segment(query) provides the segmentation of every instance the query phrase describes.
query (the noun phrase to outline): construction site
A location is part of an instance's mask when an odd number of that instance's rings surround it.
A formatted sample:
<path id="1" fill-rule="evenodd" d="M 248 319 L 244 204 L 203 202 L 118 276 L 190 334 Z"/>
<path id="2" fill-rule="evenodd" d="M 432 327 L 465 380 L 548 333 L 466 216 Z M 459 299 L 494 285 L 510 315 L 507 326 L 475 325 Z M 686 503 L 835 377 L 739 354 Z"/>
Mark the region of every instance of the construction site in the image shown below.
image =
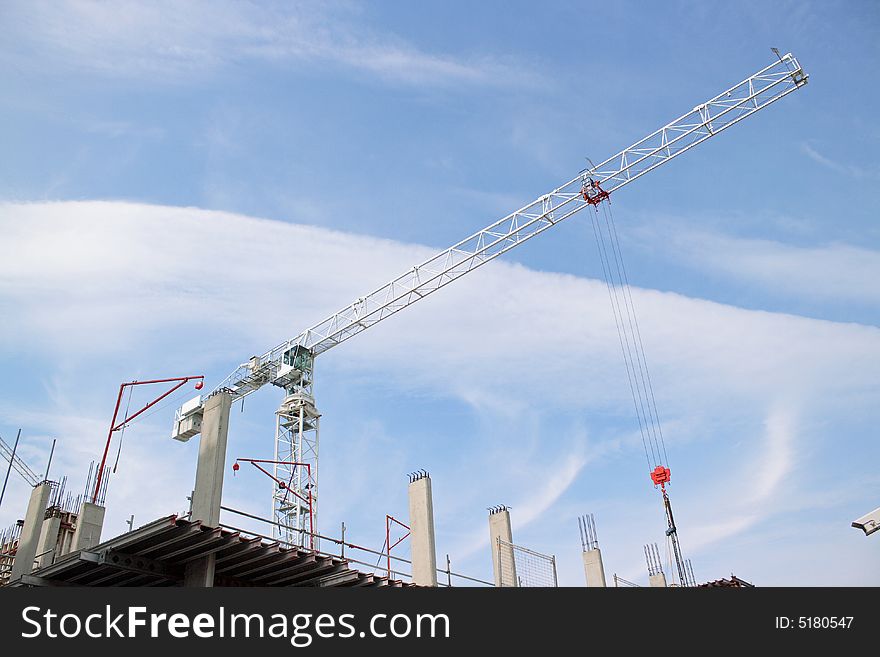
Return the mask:
<path id="1" fill-rule="evenodd" d="M 322 525 L 324 492 L 319 485 L 319 461 L 334 460 L 335 440 L 320 444 L 321 402 L 314 381 L 323 381 L 319 365 L 324 353 L 368 330 L 382 332 L 378 325 L 471 272 L 531 240 L 568 219 L 577 215 L 591 226 L 624 367 L 620 374 L 632 396 L 632 421 L 644 452 L 644 486 L 655 490 L 657 515 L 663 519 L 664 535 L 631 533 L 632 553 L 643 557 L 650 587 L 752 587 L 750 573 L 695 573 L 695 563 L 687 554 L 687 527 L 677 526 L 669 486 L 674 479 L 643 336 L 612 209 L 622 189 L 743 120 L 761 121 L 755 114 L 807 85 L 809 77 L 794 55 L 774 49 L 770 63 L 610 157 L 576 172 L 568 181 L 354 300 L 351 304 L 258 355 L 248 357 L 223 380 L 212 384 L 204 375 L 177 371 L 120 383 L 107 435 L 94 438 L 95 457 L 87 472 L 60 473 L 52 461 L 66 448 L 63 436 L 53 443 L 47 463 L 27 463 L 20 449 L 28 440 L 27 426 L 14 437 L 0 436 L 5 475 L 1 505 L 20 508 L 18 521 L 0 531 L 0 585 L 11 587 L 93 586 L 282 587 L 558 587 L 557 556 L 518 542 L 513 531 L 517 509 L 502 502 L 486 504 L 486 541 L 480 549 L 491 554 L 492 572 L 456 572 L 456 554 L 438 555 L 434 511 L 444 507 L 444 490 L 432 490 L 431 462 L 414 472 L 399 472 L 400 487 L 407 486 L 408 513 L 387 511 L 382 545 L 370 537 L 346 535 L 346 527 Z M 169 423 L 170 436 L 152 437 L 154 444 L 198 442 L 197 465 L 186 510 L 167 509 L 169 514 L 142 522 L 131 515 L 128 530 L 115 535 L 104 526 L 105 511 L 112 503 L 123 432 L 147 415 L 157 413 Z M 575 527 L 570 525 L 571 553 L 580 550 L 585 587 L 638 587 L 635 582 L 605 568 L 599 534 L 604 519 L 584 502 Z M 240 454 L 232 409 L 253 394 L 274 395 L 280 400 L 275 416 L 274 447 L 259 454 Z M 252 504 L 236 509 L 223 496 L 231 478 L 247 474 L 260 479 L 262 487 L 247 492 Z M 10 477 L 24 481 L 31 491 L 28 500 L 5 496 Z M 144 496 L 151 495 L 151 481 L 137 483 Z M 858 527 L 868 533 L 874 529 L 870 515 Z M 722 84 L 729 72 L 716 71 Z M 785 102 L 771 111 L 786 112 Z M 172 417 L 170 401 L 179 403 Z"/>

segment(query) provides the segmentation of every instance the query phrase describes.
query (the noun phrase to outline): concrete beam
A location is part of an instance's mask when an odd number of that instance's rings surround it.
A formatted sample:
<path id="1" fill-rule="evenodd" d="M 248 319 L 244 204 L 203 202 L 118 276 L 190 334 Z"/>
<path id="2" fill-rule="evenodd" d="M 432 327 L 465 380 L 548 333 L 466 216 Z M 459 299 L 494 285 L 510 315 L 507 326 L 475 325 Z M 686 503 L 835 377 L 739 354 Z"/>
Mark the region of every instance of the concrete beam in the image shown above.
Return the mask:
<path id="1" fill-rule="evenodd" d="M 649 576 L 649 585 L 652 587 L 660 587 L 664 588 L 667 587 L 667 582 L 664 573 L 660 572 L 656 574 Z"/>
<path id="2" fill-rule="evenodd" d="M 495 587 L 514 587 L 518 585 L 513 549 L 508 545 L 501 544 L 499 540 L 512 545 L 512 534 L 510 516 L 507 508 L 500 507 L 489 512 L 490 547 L 492 553 Z"/>
<path id="3" fill-rule="evenodd" d="M 37 547 L 36 554 L 39 555 L 38 560 L 38 564 L 40 568 L 46 567 L 54 562 L 61 522 L 61 518 L 56 515 L 52 515 L 44 519 Z"/>
<path id="4" fill-rule="evenodd" d="M 87 550 L 100 543 L 105 511 L 105 507 L 88 502 L 83 502 L 76 520 L 76 526 L 70 549 L 71 552 L 79 550 Z"/>
<path id="5" fill-rule="evenodd" d="M 596 548 L 582 552 L 584 569 L 587 587 L 606 587 L 606 582 L 601 552 L 599 548 Z"/>
<path id="6" fill-rule="evenodd" d="M 191 521 L 201 521 L 203 526 L 218 527 L 220 519 L 220 511 L 227 447 L 229 418 L 231 406 L 231 397 L 229 393 L 221 392 L 210 396 L 205 403 L 202 424 L 195 487 L 193 494 Z"/>
<path id="7" fill-rule="evenodd" d="M 432 489 L 430 476 L 426 475 L 411 481 L 408 488 L 410 537 L 412 561 L 412 582 L 419 586 L 437 587 L 437 579 L 435 537 L 433 514 Z"/>

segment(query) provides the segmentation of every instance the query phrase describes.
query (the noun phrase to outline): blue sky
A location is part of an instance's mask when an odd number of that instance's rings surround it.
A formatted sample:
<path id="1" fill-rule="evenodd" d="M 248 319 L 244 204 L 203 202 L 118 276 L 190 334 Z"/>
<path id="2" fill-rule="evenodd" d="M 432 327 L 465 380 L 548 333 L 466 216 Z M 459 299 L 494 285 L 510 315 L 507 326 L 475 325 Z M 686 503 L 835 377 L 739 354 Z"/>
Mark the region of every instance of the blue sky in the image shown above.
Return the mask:
<path id="1" fill-rule="evenodd" d="M 621 191 L 613 201 L 673 470 L 672 496 L 684 549 L 700 582 L 734 574 L 761 585 L 880 584 L 880 551 L 849 522 L 880 504 L 877 437 L 880 357 L 880 167 L 876 116 L 880 10 L 875 3 L 558 3 L 492 2 L 164 3 L 10 2 L 0 7 L 0 317 L 0 433 L 9 443 L 22 426 L 26 461 L 41 470 L 52 436 L 60 441 L 54 469 L 78 489 L 102 447 L 120 381 L 203 372 L 210 388 L 248 357 L 294 335 L 425 258 L 573 177 L 589 158 L 598 162 L 771 62 L 770 46 L 794 53 L 810 76 L 810 85 Z M 449 552 L 455 570 L 490 579 L 486 506 L 510 504 L 516 543 L 557 556 L 562 584 L 582 584 L 576 516 L 595 513 L 608 572 L 646 583 L 641 544 L 664 540 L 661 499 L 649 483 L 609 304 L 587 217 L 576 217 L 319 359 L 315 397 L 321 412 L 321 530 L 336 535 L 341 521 L 354 542 L 381 547 L 385 513 L 406 517 L 406 473 L 423 467 L 433 473 L 439 561 Z M 130 427 L 109 494 L 107 536 L 123 530 L 130 513 L 140 522 L 186 508 L 197 445 L 170 441 L 170 406 Z M 263 390 L 234 413 L 229 458 L 271 456 L 277 390 Z M 225 498 L 235 507 L 266 514 L 270 495 L 267 482 L 244 472 L 226 481 Z M 0 513 L 3 527 L 23 514 L 27 487 L 13 479 Z"/>

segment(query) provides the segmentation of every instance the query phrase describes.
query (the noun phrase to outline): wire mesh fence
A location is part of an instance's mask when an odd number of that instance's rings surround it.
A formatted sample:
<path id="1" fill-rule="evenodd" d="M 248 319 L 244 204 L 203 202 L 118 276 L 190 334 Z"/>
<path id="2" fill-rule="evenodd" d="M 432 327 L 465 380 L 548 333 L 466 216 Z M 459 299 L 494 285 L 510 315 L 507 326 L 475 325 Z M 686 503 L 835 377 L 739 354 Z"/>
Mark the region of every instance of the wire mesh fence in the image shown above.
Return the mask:
<path id="1" fill-rule="evenodd" d="M 499 536 L 497 543 L 498 560 L 500 575 L 500 587 L 554 587 L 558 586 L 555 556 L 542 554 L 503 540 Z"/>

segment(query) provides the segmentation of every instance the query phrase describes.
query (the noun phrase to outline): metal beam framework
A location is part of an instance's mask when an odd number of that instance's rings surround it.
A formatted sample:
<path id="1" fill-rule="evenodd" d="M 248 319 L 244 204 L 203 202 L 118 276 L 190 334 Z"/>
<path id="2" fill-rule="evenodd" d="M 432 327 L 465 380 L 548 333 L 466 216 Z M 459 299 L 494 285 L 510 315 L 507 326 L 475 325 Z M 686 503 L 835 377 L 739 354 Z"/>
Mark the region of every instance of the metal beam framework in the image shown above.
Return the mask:
<path id="1" fill-rule="evenodd" d="M 311 463 L 277 460 L 238 458 L 233 466 L 233 472 L 239 469 L 239 462 L 248 462 L 275 482 L 276 488 L 273 497 L 273 517 L 278 530 L 273 537 L 282 539 L 288 544 L 315 550 L 314 500 L 311 492 L 313 479 L 311 473 Z M 302 432 L 305 419 L 304 404 L 284 415 L 279 409 L 278 416 L 279 427 L 284 423 L 290 422 L 293 426 L 284 428 L 284 435 L 294 435 L 297 431 Z M 276 447 L 291 446 L 290 440 L 279 440 L 276 433 Z M 308 532 L 299 530 L 308 515 Z M 260 464 L 273 465 L 272 474 Z M 294 525 L 286 525 L 287 520 L 293 521 Z M 283 532 L 280 525 L 286 528 Z"/>
<path id="2" fill-rule="evenodd" d="M 389 579 L 392 577 L 391 550 L 410 536 L 411 532 L 410 526 L 400 521 L 392 516 L 386 514 L 386 538 L 385 545 L 387 548 L 387 575 Z M 391 529 L 393 523 L 405 529 L 406 533 L 392 544 L 391 541 Z"/>
<path id="3" fill-rule="evenodd" d="M 580 211 L 589 205 L 582 195 L 583 183 L 591 178 L 599 182 L 609 194 L 615 191 L 806 84 L 808 77 L 790 52 L 770 65 L 590 169 L 582 172 L 561 186 L 420 264 L 296 336 L 258 357 L 258 363 L 244 363 L 217 387 L 230 389 L 234 397 L 244 397 L 274 380 L 285 353 L 298 346 L 304 347 L 316 356 L 339 344 Z"/>
<path id="4" fill-rule="evenodd" d="M 599 164 L 581 172 L 566 183 L 427 260 L 294 337 L 242 364 L 216 387 L 229 392 L 234 399 L 243 398 L 269 383 L 284 388 L 287 394 L 279 410 L 276 434 L 275 460 L 312 463 L 309 481 L 298 481 L 292 489 L 303 495 L 308 490 L 317 501 L 318 446 L 317 413 L 312 392 L 313 358 L 369 328 L 584 209 L 596 205 L 617 190 L 805 85 L 808 77 L 790 52 L 736 85 L 724 91 Z M 305 526 L 303 509 L 283 509 L 276 492 L 274 499 L 276 522 L 294 527 L 301 537 Z M 280 478 L 299 473 L 278 471 L 274 474 Z"/>
<path id="5" fill-rule="evenodd" d="M 275 488 L 272 495 L 273 518 L 277 524 L 273 526 L 274 536 L 290 544 L 317 550 L 318 545 L 313 535 L 317 527 L 317 504 L 319 428 L 320 418 L 312 397 L 301 390 L 285 397 L 276 413 L 275 456 L 273 466 L 274 479 L 286 481 L 287 489 Z"/>
<path id="6" fill-rule="evenodd" d="M 99 498 L 101 494 L 101 485 L 105 470 L 105 464 L 114 432 L 124 428 L 133 420 L 190 381 L 196 381 L 196 389 L 200 390 L 204 384 L 204 375 L 168 378 L 143 381 L 133 381 L 120 384 L 118 395 L 111 423 L 101 461 L 97 474 L 91 500 L 92 504 L 100 504 Z M 122 399 L 125 389 L 145 385 L 161 384 L 162 383 L 174 383 L 176 384 L 135 412 L 130 414 L 126 411 L 124 419 L 118 422 L 118 417 Z"/>

